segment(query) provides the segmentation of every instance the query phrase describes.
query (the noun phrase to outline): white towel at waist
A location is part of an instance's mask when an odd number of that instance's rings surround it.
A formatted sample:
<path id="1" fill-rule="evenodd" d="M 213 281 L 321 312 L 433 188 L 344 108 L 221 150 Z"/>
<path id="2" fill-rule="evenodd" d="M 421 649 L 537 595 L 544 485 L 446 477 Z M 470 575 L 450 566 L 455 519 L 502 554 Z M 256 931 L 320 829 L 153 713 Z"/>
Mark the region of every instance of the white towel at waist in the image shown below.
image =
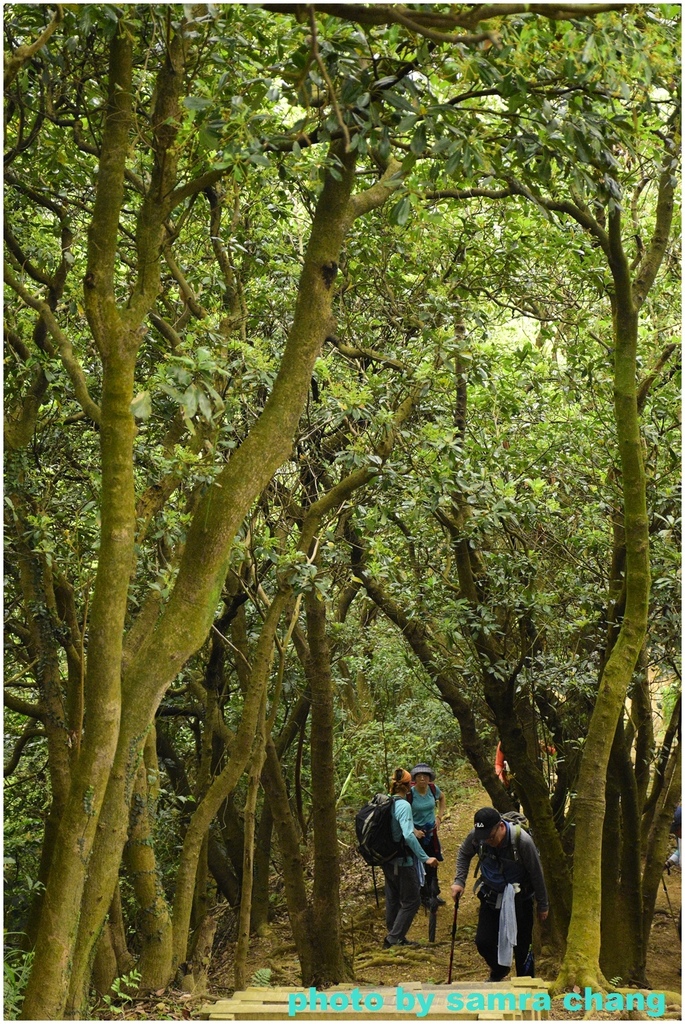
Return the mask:
<path id="1" fill-rule="evenodd" d="M 512 962 L 513 949 L 517 941 L 517 925 L 515 907 L 515 893 L 521 888 L 517 883 L 506 885 L 503 893 L 499 921 L 498 944 L 498 963 L 502 966 L 510 967 Z"/>

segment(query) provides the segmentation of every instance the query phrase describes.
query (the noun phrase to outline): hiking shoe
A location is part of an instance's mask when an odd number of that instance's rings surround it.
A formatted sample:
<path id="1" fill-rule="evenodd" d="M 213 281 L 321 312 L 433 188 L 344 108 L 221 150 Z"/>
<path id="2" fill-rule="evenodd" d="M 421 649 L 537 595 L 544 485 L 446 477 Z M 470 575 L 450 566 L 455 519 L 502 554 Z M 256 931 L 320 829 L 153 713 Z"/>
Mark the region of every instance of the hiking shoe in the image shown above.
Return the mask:
<path id="1" fill-rule="evenodd" d="M 383 942 L 383 948 L 390 949 L 388 948 L 393 948 L 395 944 L 391 943 L 386 937 Z"/>
<path id="2" fill-rule="evenodd" d="M 440 897 L 436 897 L 436 901 L 439 906 L 443 906 L 446 905 L 446 901 Z"/>
<path id="3" fill-rule="evenodd" d="M 399 941 L 398 945 L 413 947 L 418 947 L 422 944 L 404 938 Z"/>
<path id="4" fill-rule="evenodd" d="M 486 980 L 487 983 L 498 983 L 503 980 L 510 973 L 510 969 L 506 969 L 502 972 L 503 971 L 496 972 L 491 970 L 490 974 Z"/>

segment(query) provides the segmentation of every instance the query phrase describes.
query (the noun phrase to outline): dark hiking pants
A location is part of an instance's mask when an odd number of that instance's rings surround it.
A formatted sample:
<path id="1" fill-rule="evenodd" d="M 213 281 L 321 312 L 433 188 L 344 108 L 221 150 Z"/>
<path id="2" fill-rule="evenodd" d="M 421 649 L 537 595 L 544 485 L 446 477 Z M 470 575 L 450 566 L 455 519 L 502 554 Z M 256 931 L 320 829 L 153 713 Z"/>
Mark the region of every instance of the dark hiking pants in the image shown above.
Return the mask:
<path id="1" fill-rule="evenodd" d="M 503 975 L 508 969 L 498 964 L 498 938 L 500 911 L 481 899 L 478 923 L 475 940 L 478 951 L 495 975 Z M 523 899 L 520 893 L 515 896 L 515 906 L 517 925 L 517 943 L 514 949 L 515 962 L 517 975 L 522 976 L 532 937 L 534 911 L 532 898 Z"/>
<path id="2" fill-rule="evenodd" d="M 382 866 L 385 879 L 386 922 L 388 933 L 386 938 L 389 944 L 394 945 L 404 939 L 420 905 L 420 890 L 416 868 L 414 864 L 405 867 L 401 867 L 391 864 Z"/>

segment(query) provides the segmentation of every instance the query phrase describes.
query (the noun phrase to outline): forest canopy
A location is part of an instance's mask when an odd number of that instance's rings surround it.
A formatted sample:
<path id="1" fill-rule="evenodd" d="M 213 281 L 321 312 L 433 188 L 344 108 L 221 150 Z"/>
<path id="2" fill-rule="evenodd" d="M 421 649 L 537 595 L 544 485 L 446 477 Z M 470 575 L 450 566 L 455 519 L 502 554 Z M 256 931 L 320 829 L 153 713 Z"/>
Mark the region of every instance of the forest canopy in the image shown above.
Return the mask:
<path id="1" fill-rule="evenodd" d="M 271 864 L 277 864 L 305 986 L 347 981 L 351 975 L 340 925 L 338 836 L 352 809 L 387 784 L 388 770 L 415 757 L 469 762 L 500 811 L 513 806 L 492 765 L 501 740 L 553 894 L 549 935 L 558 952 L 557 989 L 645 983 L 645 954 L 673 811 L 680 798 L 680 5 L 670 4 L 237 4 L 5 5 L 5 725 L 7 928 L 28 980 L 15 1005 L 25 1019 L 81 1018 L 90 998 L 133 969 L 141 991 L 163 990 L 182 972 L 207 970 L 219 905 L 232 908 L 236 924 L 235 988 L 244 987 L 248 938 L 269 920 Z"/>

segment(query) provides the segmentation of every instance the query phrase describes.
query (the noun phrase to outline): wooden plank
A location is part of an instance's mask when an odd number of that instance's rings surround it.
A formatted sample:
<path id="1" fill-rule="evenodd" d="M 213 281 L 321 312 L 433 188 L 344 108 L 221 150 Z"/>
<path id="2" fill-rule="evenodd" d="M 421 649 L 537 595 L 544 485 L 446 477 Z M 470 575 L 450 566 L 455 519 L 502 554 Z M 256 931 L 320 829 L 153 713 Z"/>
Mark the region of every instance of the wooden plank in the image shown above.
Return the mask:
<path id="1" fill-rule="evenodd" d="M 410 1020 L 414 1021 L 418 1019 L 416 1013 L 382 1010 L 378 1012 L 360 1012 L 352 1014 L 332 1012 L 311 1012 L 305 1011 L 298 1013 L 296 1018 L 288 1017 L 287 1012 L 278 1012 L 274 1010 L 259 1011 L 252 1002 L 241 1007 L 236 1005 L 232 1014 L 220 1014 L 212 1013 L 203 1019 L 216 1020 L 302 1020 L 306 1021 L 321 1020 L 333 1021 L 337 1016 L 340 1020 Z M 422 1020 L 438 1017 L 442 1020 L 447 1019 L 451 1021 L 506 1020 L 525 1020 L 540 1019 L 539 1017 L 525 1016 L 517 1012 L 498 1014 L 485 1011 L 478 1013 L 459 1011 L 460 1012 L 438 1013 L 429 1012 Z"/>
<path id="2" fill-rule="evenodd" d="M 337 985 L 323 991 L 289 987 L 272 988 L 252 986 L 216 1003 L 203 1006 L 199 1011 L 206 1020 L 333 1020 L 337 1017 L 342 1020 L 415 1020 L 437 1017 L 450 1020 L 539 1020 L 547 1018 L 547 1012 L 531 1009 L 534 996 L 546 994 L 550 984 L 539 978 L 514 978 L 492 986 L 472 981 L 450 985 L 431 985 L 409 981 L 398 986 L 381 986 Z M 306 1006 L 290 1015 L 290 998 L 293 994 L 306 999 Z M 463 997 L 464 1008 L 448 1009 L 447 998 L 457 993 Z M 484 1010 L 466 1009 L 467 1000 L 472 1004 L 473 995 L 481 995 Z M 374 994 L 376 1010 L 364 1006 L 365 997 Z M 338 993 L 347 996 L 346 1002 L 335 998 Z M 494 996 L 499 996 L 498 1005 L 493 1004 Z M 520 1006 L 524 996 L 530 997 Z M 337 1006 L 330 1006 L 332 999 Z M 503 999 L 508 994 L 513 998 Z"/>

